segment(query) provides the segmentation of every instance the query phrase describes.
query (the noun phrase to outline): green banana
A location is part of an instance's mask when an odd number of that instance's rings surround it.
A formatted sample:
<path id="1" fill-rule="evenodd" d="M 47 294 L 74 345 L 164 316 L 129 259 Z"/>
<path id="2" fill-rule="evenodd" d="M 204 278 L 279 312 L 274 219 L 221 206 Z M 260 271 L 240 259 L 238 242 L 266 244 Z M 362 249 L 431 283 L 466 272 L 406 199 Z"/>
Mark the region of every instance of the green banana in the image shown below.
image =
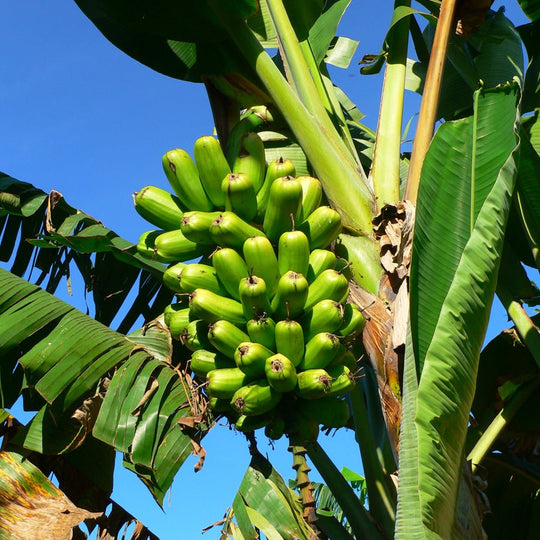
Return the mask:
<path id="1" fill-rule="evenodd" d="M 336 333 L 341 328 L 344 323 L 345 313 L 345 309 L 342 304 L 329 299 L 325 299 L 316 303 L 311 310 L 308 310 L 299 321 L 304 329 L 305 338 L 306 342 L 321 332 L 327 332 Z M 338 335 L 344 335 L 340 333 Z"/>
<path id="2" fill-rule="evenodd" d="M 183 262 L 180 262 L 171 266 L 163 273 L 162 278 L 163 283 L 171 290 L 177 293 L 183 292 L 180 286 L 180 278 L 182 271 L 188 264 Z"/>
<path id="3" fill-rule="evenodd" d="M 194 259 L 202 255 L 203 251 L 203 246 L 195 243 L 185 237 L 181 230 L 174 230 L 165 232 L 157 236 L 154 241 L 156 258 L 161 261 L 166 262 L 174 262 L 190 260 Z"/>
<path id="4" fill-rule="evenodd" d="M 235 368 L 234 363 L 231 359 L 227 358 L 221 354 L 201 348 L 193 352 L 191 357 L 190 366 L 193 372 L 202 379 L 206 378 L 207 374 L 211 371 L 216 369 L 231 368 Z"/>
<path id="5" fill-rule="evenodd" d="M 257 430 L 266 426 L 270 419 L 272 414 L 266 413 L 252 416 L 248 416 L 244 414 L 238 417 L 235 422 L 235 426 L 238 431 L 245 433 Z"/>
<path id="6" fill-rule="evenodd" d="M 222 180 L 221 189 L 225 196 L 225 210 L 233 212 L 246 221 L 251 221 L 255 216 L 257 212 L 257 207 L 255 187 L 251 177 L 244 173 L 230 173 Z"/>
<path id="7" fill-rule="evenodd" d="M 288 159 L 281 157 L 279 157 L 268 165 L 263 185 L 257 194 L 257 205 L 258 209 L 257 214 L 257 220 L 262 222 L 267 207 L 272 184 L 276 179 L 287 176 L 295 177 L 296 173 L 294 164 Z"/>
<path id="8" fill-rule="evenodd" d="M 293 362 L 283 354 L 278 353 L 267 358 L 265 364 L 265 372 L 269 385 L 275 390 L 282 393 L 294 391 L 297 383 L 297 373 Z"/>
<path id="9" fill-rule="evenodd" d="M 303 231 L 309 239 L 310 243 L 310 249 L 325 248 L 333 241 L 337 239 L 342 229 L 342 222 L 339 213 L 327 206 L 320 206 L 309 215 L 304 222 L 299 225 L 298 229 Z"/>
<path id="10" fill-rule="evenodd" d="M 233 248 L 223 248 L 214 252 L 212 256 L 212 263 L 222 284 L 230 296 L 236 300 L 240 300 L 239 289 L 239 284 L 241 280 L 249 276 L 249 272 L 245 262 L 239 254 Z"/>
<path id="11" fill-rule="evenodd" d="M 299 413 L 314 420 L 328 428 L 337 428 L 344 427 L 347 423 L 350 417 L 350 412 L 348 403 L 344 400 L 333 397 L 327 397 L 317 400 L 306 400 L 300 399 L 296 402 Z"/>
<path id="12" fill-rule="evenodd" d="M 160 230 L 151 230 L 143 233 L 140 237 L 136 246 L 137 252 L 141 255 L 147 258 L 156 260 L 160 260 L 157 254 L 156 255 L 155 241 L 157 237 L 166 231 Z"/>
<path id="13" fill-rule="evenodd" d="M 208 332 L 208 322 L 200 320 L 194 320 L 189 322 L 181 336 L 180 336 L 182 344 L 192 351 L 196 351 L 200 349 L 207 349 L 211 348 L 211 344 L 209 341 L 207 336 Z"/>
<path id="14" fill-rule="evenodd" d="M 266 167 L 264 143 L 257 133 L 253 132 L 245 132 L 241 138 L 238 153 L 235 158 L 232 170 L 235 173 L 241 173 L 246 174 L 252 181 L 255 194 L 259 191 L 263 183 L 265 176 L 265 171 Z"/>
<path id="15" fill-rule="evenodd" d="M 340 348 L 340 342 L 337 336 L 328 332 L 322 332 L 317 334 L 306 343 L 304 357 L 298 368 L 303 371 L 306 370 L 324 368 L 329 365 L 336 356 Z"/>
<path id="16" fill-rule="evenodd" d="M 287 271 L 280 279 L 277 286 L 276 293 L 271 302 L 271 310 L 275 319 L 294 318 L 303 311 L 308 294 L 309 285 L 306 279 L 303 275 L 291 271 Z"/>
<path id="17" fill-rule="evenodd" d="M 273 389 L 266 380 L 257 380 L 246 385 L 237 390 L 231 399 L 231 403 L 234 409 L 240 414 L 248 416 L 253 416 L 263 414 L 274 408 L 281 399 L 281 394 Z"/>
<path id="18" fill-rule="evenodd" d="M 190 303 L 191 315 L 193 319 L 201 319 L 210 322 L 215 322 L 221 319 L 227 320 L 234 324 L 243 325 L 246 321 L 243 312 L 242 306 L 239 302 L 227 297 L 218 295 L 206 289 L 196 289 L 190 296 Z"/>
<path id="19" fill-rule="evenodd" d="M 270 318 L 266 316 L 262 316 L 249 320 L 247 323 L 247 330 L 250 340 L 261 344 L 271 350 L 275 350 L 276 345 L 275 334 L 275 329 L 276 323 Z"/>
<path id="20" fill-rule="evenodd" d="M 211 266 L 200 263 L 191 263 L 186 265 L 177 272 L 177 278 L 181 292 L 188 293 L 192 293 L 197 289 L 206 289 L 220 296 L 227 296 L 227 292 L 218 279 L 216 270 Z M 171 268 L 175 268 L 179 265 L 177 265 Z M 169 272 L 169 268 L 165 273 Z"/>
<path id="21" fill-rule="evenodd" d="M 304 222 L 313 211 L 320 206 L 322 195 L 322 186 L 320 181 L 313 177 L 305 175 L 306 176 L 299 176 L 298 179 L 302 186 L 302 196 L 301 209 L 299 217 L 299 223 Z"/>
<path id="22" fill-rule="evenodd" d="M 265 436 L 272 440 L 276 440 L 280 439 L 283 435 L 285 431 L 285 421 L 282 416 L 280 416 L 273 414 L 267 424 L 265 428 Z"/>
<path id="23" fill-rule="evenodd" d="M 309 400 L 322 398 L 328 395 L 331 389 L 332 383 L 332 377 L 323 369 L 310 369 L 308 370 L 302 371 L 297 374 L 297 384 L 296 393 L 301 397 Z"/>
<path id="24" fill-rule="evenodd" d="M 230 368 L 221 368 L 212 370 L 207 373 L 207 391 L 210 396 L 223 399 L 228 399 L 232 398 L 236 391 L 248 382 L 249 377 L 237 367 L 232 367 Z"/>
<path id="25" fill-rule="evenodd" d="M 338 334 L 346 338 L 352 339 L 362 332 L 366 324 L 366 321 L 361 310 L 356 304 L 348 303 L 345 306 L 343 326 L 339 330 Z"/>
<path id="26" fill-rule="evenodd" d="M 215 208 L 205 192 L 200 180 L 198 171 L 196 165 L 188 153 L 181 149 L 174 149 L 163 155 L 162 162 L 163 168 L 171 186 L 181 202 L 190 210 L 211 211 Z"/>
<path id="27" fill-rule="evenodd" d="M 348 280 L 341 272 L 329 269 L 322 272 L 309 286 L 309 291 L 305 305 L 306 310 L 311 309 L 314 305 L 322 300 L 327 299 L 333 300 L 337 302 L 343 301 L 346 297 L 348 293 Z"/>
<path id="28" fill-rule="evenodd" d="M 189 315 L 190 309 L 183 307 L 177 310 L 173 309 L 175 305 L 171 305 L 171 309 L 164 311 L 164 315 L 165 323 L 174 339 L 180 340 L 180 336 L 183 334 L 190 321 Z"/>
<path id="29" fill-rule="evenodd" d="M 285 232 L 280 236 L 278 244 L 278 264 L 280 276 L 291 270 L 306 276 L 308 271 L 310 251 L 308 238 L 302 231 L 294 230 Z"/>
<path id="30" fill-rule="evenodd" d="M 278 267 L 278 261 L 273 247 L 269 239 L 263 236 L 253 236 L 245 240 L 243 247 L 244 258 L 250 273 L 263 278 L 267 286 L 268 298 L 272 298 L 275 292 L 280 275 Z"/>
<path id="31" fill-rule="evenodd" d="M 234 353 L 238 346 L 243 342 L 249 341 L 250 337 L 239 328 L 230 322 L 225 320 L 218 320 L 209 326 L 208 333 L 208 338 L 210 342 L 216 349 L 227 357 L 233 359 Z"/>
<path id="32" fill-rule="evenodd" d="M 285 319 L 276 323 L 275 332 L 276 351 L 281 354 L 287 357 L 293 364 L 296 368 L 301 363 L 304 356 L 304 335 L 302 326 L 299 322 L 289 319 Z"/>
<path id="33" fill-rule="evenodd" d="M 195 141 L 194 148 L 194 156 L 201 183 L 208 197 L 215 207 L 225 207 L 225 202 L 224 194 L 221 190 L 221 184 L 224 177 L 231 172 L 229 165 L 218 140 L 212 136 L 202 136 Z"/>
<path id="34" fill-rule="evenodd" d="M 217 413 L 232 413 L 233 409 L 230 403 L 230 399 L 226 399 L 213 397 L 210 397 L 209 401 L 209 405 L 212 410 Z"/>
<path id="35" fill-rule="evenodd" d="M 335 268 L 337 259 L 335 253 L 331 251 L 322 249 L 315 249 L 311 251 L 309 259 L 309 266 L 307 274 L 307 278 L 310 283 L 314 281 L 324 270 Z"/>
<path id="36" fill-rule="evenodd" d="M 271 185 L 269 199 L 263 222 L 263 228 L 267 237 L 275 244 L 283 232 L 294 229 L 294 224 L 298 219 L 300 211 L 302 192 L 302 187 L 299 181 L 290 175 L 276 179 Z"/>
<path id="37" fill-rule="evenodd" d="M 234 359 L 237 367 L 243 371 L 251 377 L 262 377 L 265 373 L 265 362 L 268 357 L 274 354 L 273 352 L 262 345 L 254 342 L 242 342 L 237 348 L 234 354 Z"/>
<path id="38" fill-rule="evenodd" d="M 338 396 L 350 392 L 356 385 L 354 375 L 346 365 L 340 365 L 336 366 L 328 367 L 327 371 L 332 380 L 331 388 L 327 396 Z"/>
<path id="39" fill-rule="evenodd" d="M 241 280 L 239 286 L 239 292 L 240 298 L 246 319 L 249 320 L 252 318 L 266 314 L 268 314 L 270 310 L 270 306 L 267 294 L 267 289 L 265 281 L 261 278 L 254 275 L 248 277 Z"/>
<path id="40" fill-rule="evenodd" d="M 337 354 L 337 355 L 327 367 L 328 370 L 333 367 L 342 365 L 347 367 L 351 373 L 355 374 L 358 368 L 356 357 L 352 351 L 345 348 L 343 350 Z"/>
<path id="41" fill-rule="evenodd" d="M 219 216 L 219 212 L 188 211 L 184 214 L 180 227 L 180 228 L 185 237 L 194 242 L 202 244 L 213 245 L 214 241 L 210 235 L 209 228 L 212 222 Z"/>
<path id="42" fill-rule="evenodd" d="M 263 232 L 243 220 L 233 212 L 225 211 L 220 214 L 212 223 L 209 229 L 212 237 L 217 245 L 223 247 L 230 247 L 239 250 L 241 250 L 245 241 L 250 237 L 255 236 L 266 236 Z"/>
<path id="43" fill-rule="evenodd" d="M 153 186 L 146 186 L 138 192 L 134 193 L 134 203 L 136 211 L 146 220 L 153 225 L 165 230 L 174 230 L 180 228 L 183 216 L 183 211 L 181 207 L 181 203 L 179 199 L 163 189 Z"/>

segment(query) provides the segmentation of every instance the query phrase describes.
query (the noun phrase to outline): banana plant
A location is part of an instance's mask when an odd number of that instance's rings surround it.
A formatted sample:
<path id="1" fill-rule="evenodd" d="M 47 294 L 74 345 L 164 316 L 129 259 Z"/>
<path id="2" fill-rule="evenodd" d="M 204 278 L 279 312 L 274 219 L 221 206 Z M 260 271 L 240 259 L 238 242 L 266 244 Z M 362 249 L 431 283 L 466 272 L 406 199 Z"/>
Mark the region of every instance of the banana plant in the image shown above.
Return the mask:
<path id="1" fill-rule="evenodd" d="M 531 23 L 516 29 L 502 12 L 490 12 L 485 3 L 423 0 L 415 10 L 407 0 L 396 0 L 381 52 L 364 71 L 367 75 L 386 67 L 378 127 L 375 134 L 362 125 L 354 103 L 332 83 L 326 63 L 347 65 L 355 46 L 335 34 L 348 0 L 304 2 L 300 0 L 207 0 L 200 2 L 143 2 L 76 0 L 77 5 L 112 43 L 137 60 L 166 75 L 205 84 L 223 148 L 242 131 L 260 131 L 267 153 L 293 151 L 300 168 L 319 177 L 329 204 L 340 213 L 345 228 L 334 249 L 350 262 L 350 297 L 368 318 L 362 338 L 364 380 L 347 396 L 364 469 L 369 505 L 365 506 L 317 442 L 306 442 L 304 450 L 293 450 L 296 471 L 303 471 L 300 502 L 278 479 L 269 465 L 256 458 L 244 479 L 223 532 L 235 538 L 254 537 L 258 528 L 269 537 L 311 538 L 318 533 L 304 457 L 316 466 L 351 528 L 345 530 L 337 519 L 320 520 L 336 538 L 417 538 L 482 537 L 482 531 L 512 530 L 512 513 L 503 510 L 505 498 L 488 480 L 487 497 L 479 493 L 483 471 L 494 472 L 496 487 L 520 478 L 511 488 L 524 501 L 537 487 L 539 476 L 532 450 L 519 453 L 504 443 L 505 429 L 518 428 L 537 387 L 540 352 L 540 333 L 522 304 L 533 303 L 536 294 L 521 264 L 538 265 L 538 156 L 540 151 L 538 122 L 538 2 L 520 2 Z M 38 366 L 33 341 L 22 366 L 29 393 L 44 408 L 15 442 L 38 453 L 47 435 L 47 413 L 65 415 L 114 368 L 92 435 L 125 454 L 125 465 L 139 474 L 159 502 L 184 458 L 212 421 L 199 416 L 195 435 L 171 427 L 188 409 L 175 409 L 185 389 L 167 354 L 159 360 L 146 357 L 147 340 L 140 352 L 115 356 L 93 368 L 87 387 L 61 364 Z M 513 344 L 528 359 L 499 385 L 504 366 L 495 363 L 486 372 L 485 361 L 503 337 L 481 351 L 494 295 L 498 295 L 514 324 Z M 419 91 L 423 97 L 411 154 L 401 151 L 404 90 Z M 11 215 L 31 216 L 44 200 L 30 198 L 30 206 L 8 185 L 0 202 Z M 35 246 L 67 246 L 79 253 L 88 240 L 51 230 L 34 242 Z M 122 262 L 140 268 L 140 262 L 101 229 L 93 246 L 122 257 Z M 36 293 L 30 289 L 19 297 L 7 296 L 0 313 L 15 330 L 22 320 L 12 308 Z M 54 442 L 67 444 L 54 450 L 62 453 L 84 435 L 79 426 Z M 112 351 L 131 351 L 133 338 L 111 335 L 106 342 L 119 344 Z M 498 515 L 481 523 L 487 500 L 492 500 Z M 493 414 L 489 392 L 497 392 L 499 413 Z M 36 329 L 22 326 L 17 336 L 30 339 Z M 526 528 L 533 525 L 534 504 L 525 513 Z M 265 494 L 280 502 L 267 509 Z M 278 521 L 270 523 L 265 513 L 275 510 Z M 64 316 L 64 308 L 55 306 L 50 315 Z M 269 128 L 285 145 L 270 141 Z M 410 60 L 409 37 L 418 57 Z M 527 67 L 522 56 L 523 43 L 529 56 Z M 27 325 L 48 322 L 29 317 Z M 19 369 L 20 384 L 12 399 L 24 390 Z M 178 456 L 167 453 L 174 443 Z M 10 346 L 0 349 L 10 359 Z M 79 370 L 90 361 L 81 357 Z M 26 311 L 36 310 L 30 299 Z M 64 379 L 52 375 L 65 370 Z M 419 19 L 428 20 L 422 31 Z"/>

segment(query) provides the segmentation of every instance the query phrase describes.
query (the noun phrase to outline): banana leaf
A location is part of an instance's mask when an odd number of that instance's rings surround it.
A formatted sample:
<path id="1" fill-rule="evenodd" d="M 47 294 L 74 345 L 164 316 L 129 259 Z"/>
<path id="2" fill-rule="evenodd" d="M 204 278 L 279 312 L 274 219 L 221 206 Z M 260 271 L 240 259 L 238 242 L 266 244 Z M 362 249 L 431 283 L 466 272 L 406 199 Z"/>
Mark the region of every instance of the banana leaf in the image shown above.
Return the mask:
<path id="1" fill-rule="evenodd" d="M 540 19 L 540 0 L 518 0 L 519 4 L 526 15 L 533 21 Z"/>
<path id="2" fill-rule="evenodd" d="M 515 182 L 518 142 L 517 130 L 520 90 L 517 82 L 492 89 L 480 90 L 475 94 L 475 114 L 471 117 L 442 125 L 436 134 L 425 158 L 419 191 L 410 284 L 410 331 L 405 360 L 403 419 L 400 458 L 400 477 L 396 538 L 413 538 L 418 536 L 451 537 L 452 533 L 469 413 L 473 398 L 479 357 L 495 289 L 505 230 Z"/>
<path id="3" fill-rule="evenodd" d="M 62 280 L 66 279 L 69 287 L 71 273 L 75 267 L 84 280 L 86 291 L 91 291 L 95 307 L 95 319 L 109 326 L 123 307 L 125 314 L 119 324 L 118 330 L 127 334 L 141 314 L 146 322 L 158 316 L 172 299 L 173 293 L 163 286 L 160 278 L 166 266 L 138 255 L 134 243 L 121 238 L 96 219 L 70 206 L 59 192 L 53 191 L 49 194 L 29 184 L 0 173 L 0 261 L 12 261 L 10 269 L 12 273 L 44 286 L 46 291 L 55 294 Z M 138 291 L 135 299 L 127 303 L 127 297 L 132 290 Z"/>
<path id="4" fill-rule="evenodd" d="M 282 478 L 267 460 L 260 453 L 255 453 L 240 485 L 239 491 L 233 503 L 232 512 L 228 519 L 235 517 L 241 532 L 244 538 L 258 538 L 255 528 L 260 529 L 268 539 L 295 538 L 302 540 L 307 540 L 314 537 L 315 533 L 305 520 L 302 514 L 302 508 L 299 496 L 287 486 Z M 224 530 L 228 529 L 226 522 Z"/>

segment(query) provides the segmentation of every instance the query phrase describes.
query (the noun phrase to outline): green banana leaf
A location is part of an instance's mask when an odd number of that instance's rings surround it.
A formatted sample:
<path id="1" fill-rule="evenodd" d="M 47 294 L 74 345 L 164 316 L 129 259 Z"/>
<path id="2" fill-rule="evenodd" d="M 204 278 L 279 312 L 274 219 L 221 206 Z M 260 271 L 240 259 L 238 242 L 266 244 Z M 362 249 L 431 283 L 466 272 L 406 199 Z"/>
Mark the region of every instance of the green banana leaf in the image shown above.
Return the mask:
<path id="1" fill-rule="evenodd" d="M 518 0 L 519 4 L 526 15 L 533 21 L 540 19 L 540 0 Z"/>
<path id="2" fill-rule="evenodd" d="M 523 92 L 523 98 L 522 113 L 530 112 L 539 107 L 540 107 L 540 19 L 536 19 L 535 22 L 520 26 L 516 29 L 519 33 L 525 45 L 529 60 L 525 76 L 525 80 Z"/>
<path id="3" fill-rule="evenodd" d="M 515 77 L 523 77 L 523 57 L 522 42 L 520 36 L 512 24 L 504 15 L 503 11 L 488 13 L 484 23 L 467 41 L 459 36 L 452 36 L 448 48 L 448 61 L 445 67 L 438 107 L 437 118 L 454 119 L 470 115 L 473 93 L 482 80 L 484 87 L 491 87 L 511 81 Z M 415 92 L 422 93 L 428 63 L 409 60 L 407 65 L 406 88 Z M 429 25 L 423 33 L 426 48 L 431 49 L 435 27 Z"/>
<path id="4" fill-rule="evenodd" d="M 404 393 L 396 538 L 451 537 L 469 413 L 473 398 L 478 361 L 495 288 L 505 229 L 515 183 L 518 142 L 517 129 L 520 88 L 516 82 L 492 89 L 480 90 L 475 94 L 475 113 L 473 117 L 443 124 L 436 134 L 425 158 L 419 190 L 410 283 L 410 329 L 405 361 Z"/>
<path id="5" fill-rule="evenodd" d="M 158 324 L 146 328 L 144 337 L 135 332 L 133 340 L 115 332 L 37 287 L 4 270 L 0 270 L 0 358 L 7 359 L 9 367 L 16 358 L 24 371 L 24 379 L 19 379 L 17 393 L 8 388 L 14 383 L 8 377 L 2 378 L 3 393 L 13 398 L 5 406 L 11 406 L 18 395 L 24 393 L 28 410 L 39 409 L 38 414 L 16 435 L 14 442 L 29 450 L 50 454 L 64 453 L 79 447 L 93 428 L 94 436 L 126 454 L 133 466 L 145 471 L 141 475 L 160 503 L 176 472 L 192 450 L 192 440 L 199 441 L 206 429 L 199 418 L 195 419 L 192 429 L 182 430 L 179 422 L 193 416 L 187 395 L 192 395 L 185 378 L 172 363 L 170 334 Z M 118 368 L 109 384 L 107 377 L 114 368 Z M 32 393 L 34 400 L 26 399 Z"/>
<path id="6" fill-rule="evenodd" d="M 301 504 L 299 496 L 285 484 L 283 479 L 266 459 L 260 453 L 255 453 L 240 485 L 239 490 L 235 498 L 229 519 L 235 517 L 239 528 L 244 538 L 258 538 L 254 527 L 259 529 L 269 539 L 295 538 L 301 540 L 307 540 L 313 538 L 315 533 L 303 517 Z M 226 531 L 228 524 L 226 523 L 224 529 Z"/>
<path id="7" fill-rule="evenodd" d="M 87 291 L 91 291 L 95 307 L 95 319 L 109 326 L 120 310 L 124 307 L 125 314 L 119 325 L 119 332 L 127 333 L 142 314 L 146 322 L 158 316 L 172 299 L 173 293 L 161 285 L 161 276 L 166 267 L 162 264 L 145 258 L 138 254 L 133 243 L 121 238 L 96 219 L 69 205 L 59 192 L 53 191 L 49 194 L 29 184 L 0 173 L 0 261 L 11 261 L 10 272 L 45 286 L 47 292 L 55 293 L 63 279 L 70 281 L 70 276 L 75 267 L 83 279 Z M 139 289 L 136 298 L 127 305 L 127 295 L 134 289 Z"/>

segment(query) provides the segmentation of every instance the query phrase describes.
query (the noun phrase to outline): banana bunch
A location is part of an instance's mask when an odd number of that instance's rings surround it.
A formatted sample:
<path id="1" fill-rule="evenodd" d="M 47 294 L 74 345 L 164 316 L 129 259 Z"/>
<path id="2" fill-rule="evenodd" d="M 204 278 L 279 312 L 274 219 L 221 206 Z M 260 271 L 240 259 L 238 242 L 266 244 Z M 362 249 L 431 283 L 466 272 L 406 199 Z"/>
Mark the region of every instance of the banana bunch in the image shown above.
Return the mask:
<path id="1" fill-rule="evenodd" d="M 310 176 L 297 177 L 291 160 L 280 158 L 266 165 L 263 143 L 256 133 L 248 132 L 232 143 L 237 150 L 228 162 L 216 138 L 202 137 L 196 141 L 193 160 L 182 150 L 169 151 L 163 158 L 164 169 L 176 196 L 154 187 L 145 188 L 135 195 L 135 207 L 140 214 L 160 229 L 143 234 L 137 247 L 141 254 L 172 264 L 164 274 L 163 282 L 180 296 L 181 301 L 166 308 L 165 319 L 172 335 L 192 351 L 191 370 L 204 383 L 214 412 L 225 415 L 243 432 L 264 427 L 268 437 L 278 438 L 284 433 L 299 441 L 317 438 L 319 424 L 328 427 L 342 427 L 349 419 L 348 403 L 340 398 L 355 386 L 356 358 L 347 346 L 364 328 L 365 320 L 357 305 L 348 303 L 347 261 L 339 258 L 328 248 L 343 230 L 340 216 L 335 210 L 321 203 L 323 195 L 320 181 Z M 181 261 L 201 256 L 200 262 L 189 264 Z"/>

